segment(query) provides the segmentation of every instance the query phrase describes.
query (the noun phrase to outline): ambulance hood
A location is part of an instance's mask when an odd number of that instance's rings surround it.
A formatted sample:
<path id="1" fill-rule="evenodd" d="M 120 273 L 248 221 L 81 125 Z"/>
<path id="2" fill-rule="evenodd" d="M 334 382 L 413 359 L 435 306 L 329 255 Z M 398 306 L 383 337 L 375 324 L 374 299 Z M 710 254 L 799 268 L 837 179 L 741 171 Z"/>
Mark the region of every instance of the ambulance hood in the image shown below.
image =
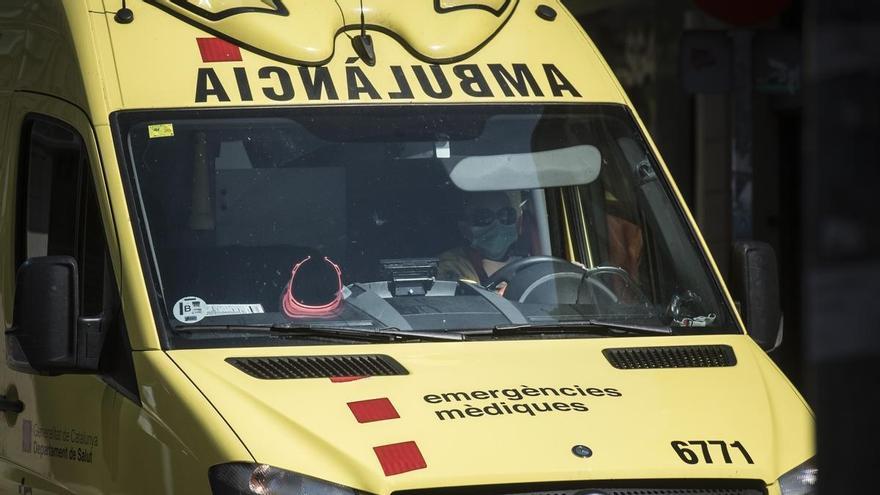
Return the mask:
<path id="1" fill-rule="evenodd" d="M 171 356 L 242 439 L 256 461 L 372 492 L 428 487 L 571 480 L 733 478 L 772 481 L 805 459 L 795 457 L 811 450 L 811 417 L 802 401 L 761 350 L 745 336 L 594 338 L 507 341 L 171 351 Z M 255 378 L 235 365 L 237 358 L 384 354 L 404 367 L 397 376 L 374 376 L 353 380 Z M 733 366 L 667 369 L 615 369 L 603 349 L 671 345 L 727 345 L 737 361 Z M 710 461 L 699 442 L 706 441 Z"/>

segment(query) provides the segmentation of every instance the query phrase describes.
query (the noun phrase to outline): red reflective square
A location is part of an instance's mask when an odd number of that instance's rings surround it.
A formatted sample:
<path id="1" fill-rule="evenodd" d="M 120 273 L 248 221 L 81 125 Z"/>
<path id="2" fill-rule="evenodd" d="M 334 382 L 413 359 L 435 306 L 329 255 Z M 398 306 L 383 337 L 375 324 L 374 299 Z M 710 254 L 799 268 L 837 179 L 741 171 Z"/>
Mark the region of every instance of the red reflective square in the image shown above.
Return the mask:
<path id="1" fill-rule="evenodd" d="M 426 462 L 414 440 L 407 442 L 374 447 L 374 451 L 386 476 L 390 476 L 420 469 L 427 468 Z"/>
<path id="2" fill-rule="evenodd" d="M 354 402 L 349 402 L 348 406 L 359 423 L 365 423 L 398 418 L 400 416 L 388 398 L 380 398 Z"/>
<path id="3" fill-rule="evenodd" d="M 354 381 L 366 378 L 368 378 L 364 376 L 338 376 L 334 377 L 330 377 L 330 381 L 333 383 L 342 383 Z"/>
<path id="4" fill-rule="evenodd" d="M 239 47 L 222 39 L 216 38 L 196 38 L 203 62 L 223 62 L 242 61 L 242 56 Z"/>

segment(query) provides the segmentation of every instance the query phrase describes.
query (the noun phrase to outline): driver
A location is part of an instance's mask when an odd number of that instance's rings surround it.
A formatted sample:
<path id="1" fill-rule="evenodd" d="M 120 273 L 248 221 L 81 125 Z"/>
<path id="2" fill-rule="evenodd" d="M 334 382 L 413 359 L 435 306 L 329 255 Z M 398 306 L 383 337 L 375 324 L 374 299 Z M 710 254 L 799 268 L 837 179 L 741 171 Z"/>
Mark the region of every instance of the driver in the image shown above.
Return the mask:
<path id="1" fill-rule="evenodd" d="M 522 209 L 514 198 L 514 193 L 497 192 L 479 192 L 468 196 L 465 201 L 464 217 L 459 223 L 459 228 L 463 237 L 468 241 L 468 245 L 449 250 L 439 255 L 438 278 L 446 280 L 462 280 L 485 284 L 488 278 L 509 262 L 519 258 L 528 253 L 519 253 L 517 247 L 522 225 Z"/>

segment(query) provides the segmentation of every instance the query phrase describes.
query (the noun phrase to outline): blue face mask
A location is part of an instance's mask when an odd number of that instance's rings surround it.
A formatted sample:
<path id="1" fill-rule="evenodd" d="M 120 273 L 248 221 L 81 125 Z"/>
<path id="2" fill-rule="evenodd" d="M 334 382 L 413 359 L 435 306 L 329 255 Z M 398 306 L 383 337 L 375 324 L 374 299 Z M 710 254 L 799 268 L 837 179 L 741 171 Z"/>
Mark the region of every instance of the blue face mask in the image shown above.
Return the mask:
<path id="1" fill-rule="evenodd" d="M 497 261 L 503 261 L 512 245 L 516 242 L 518 235 L 516 224 L 505 225 L 495 221 L 490 225 L 483 227 L 470 227 L 471 237 L 471 246 L 476 249 L 486 258 Z"/>

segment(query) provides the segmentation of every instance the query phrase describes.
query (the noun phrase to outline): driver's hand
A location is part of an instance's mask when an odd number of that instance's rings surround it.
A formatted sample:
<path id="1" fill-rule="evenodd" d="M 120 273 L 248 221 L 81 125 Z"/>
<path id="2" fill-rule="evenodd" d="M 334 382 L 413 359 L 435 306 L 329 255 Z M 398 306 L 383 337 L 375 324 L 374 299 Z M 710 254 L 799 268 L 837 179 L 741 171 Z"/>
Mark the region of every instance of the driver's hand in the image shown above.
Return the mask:
<path id="1" fill-rule="evenodd" d="M 508 282 L 504 281 L 500 282 L 495 288 L 495 292 L 501 296 L 503 297 L 506 290 L 508 286 Z"/>

